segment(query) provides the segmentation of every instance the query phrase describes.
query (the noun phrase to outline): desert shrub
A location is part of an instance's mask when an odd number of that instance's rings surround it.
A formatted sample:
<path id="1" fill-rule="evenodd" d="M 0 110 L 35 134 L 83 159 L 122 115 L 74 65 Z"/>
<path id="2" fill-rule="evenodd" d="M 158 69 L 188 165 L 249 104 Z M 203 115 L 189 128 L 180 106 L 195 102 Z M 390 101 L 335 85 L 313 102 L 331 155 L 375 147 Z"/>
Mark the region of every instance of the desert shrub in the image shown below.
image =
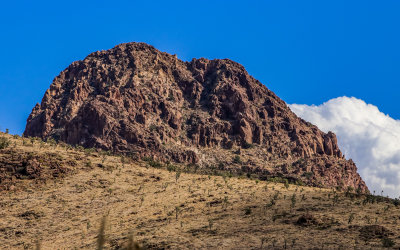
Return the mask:
<path id="1" fill-rule="evenodd" d="M 355 217 L 355 214 L 353 213 L 351 213 L 348 219 L 348 224 L 351 224 L 353 221 Z"/>
<path id="2" fill-rule="evenodd" d="M 53 146 L 57 145 L 57 141 L 53 138 L 48 138 L 46 142 Z"/>
<path id="3" fill-rule="evenodd" d="M 273 198 L 271 198 L 270 203 L 265 205 L 265 209 L 271 207 L 272 207 L 276 204 L 276 200 Z"/>
<path id="4" fill-rule="evenodd" d="M 7 148 L 10 144 L 10 140 L 8 138 L 4 137 L 0 137 L 0 149 L 4 149 Z"/>
<path id="5" fill-rule="evenodd" d="M 86 155 L 89 155 L 97 151 L 96 150 L 95 148 L 85 148 L 84 151 Z"/>
<path id="6" fill-rule="evenodd" d="M 162 168 L 163 166 L 163 164 L 161 162 L 157 161 L 150 157 L 144 157 L 143 160 L 147 162 L 149 165 L 150 166 L 156 168 Z"/>
<path id="7" fill-rule="evenodd" d="M 160 162 L 152 160 L 152 161 L 149 162 L 149 164 L 151 167 L 158 168 L 162 168 L 163 164 Z"/>
<path id="8" fill-rule="evenodd" d="M 153 124 L 149 126 L 150 131 L 156 131 L 157 130 L 157 126 Z"/>
<path id="9" fill-rule="evenodd" d="M 92 166 L 92 162 L 89 160 L 88 159 L 85 163 L 85 167 L 90 168 L 91 170 Z"/>
<path id="10" fill-rule="evenodd" d="M 29 137 L 31 143 L 33 146 L 36 140 L 36 138 L 34 137 Z"/>
<path id="11" fill-rule="evenodd" d="M 242 162 L 241 159 L 239 155 L 237 155 L 233 158 L 233 162 L 239 164 L 243 163 Z"/>
<path id="12" fill-rule="evenodd" d="M 305 178 L 309 179 L 314 175 L 313 172 L 306 172 L 301 175 L 305 177 Z"/>
<path id="13" fill-rule="evenodd" d="M 175 98 L 172 93 L 170 93 L 167 99 L 169 101 L 175 101 Z"/>
<path id="14" fill-rule="evenodd" d="M 365 205 L 368 203 L 374 204 L 375 203 L 392 203 L 397 206 L 400 205 L 400 201 L 397 199 L 393 199 L 386 197 L 378 195 L 376 195 L 366 194 L 362 203 Z"/>
<path id="15" fill-rule="evenodd" d="M 301 158 L 299 159 L 295 162 L 292 164 L 297 165 L 298 165 L 302 167 L 305 167 L 306 165 L 306 160 L 305 162 L 304 158 Z"/>
<path id="16" fill-rule="evenodd" d="M 176 182 L 177 184 L 179 177 L 180 179 L 181 173 L 178 171 L 177 171 L 175 176 Z"/>
<path id="17" fill-rule="evenodd" d="M 170 172 L 172 172 L 177 170 L 177 167 L 176 166 L 172 164 L 168 164 L 167 166 L 167 170 Z"/>
<path id="18" fill-rule="evenodd" d="M 254 145 L 250 143 L 244 142 L 246 143 L 243 143 L 242 147 L 245 149 L 249 149 L 254 147 Z"/>
<path id="19" fill-rule="evenodd" d="M 279 196 L 279 191 L 276 191 L 274 194 L 273 198 L 274 200 L 278 200 Z"/>
<path id="20" fill-rule="evenodd" d="M 289 187 L 289 180 L 287 178 L 281 177 L 273 177 L 266 179 L 271 182 L 278 183 L 283 183 L 286 189 L 287 188 Z"/>
<path id="21" fill-rule="evenodd" d="M 142 160 L 147 162 L 153 160 L 151 157 L 148 157 L 146 156 L 142 158 Z"/>
<path id="22" fill-rule="evenodd" d="M 190 163 L 192 164 L 188 164 L 185 168 L 187 172 L 192 172 L 196 173 L 199 168 L 199 166 L 200 165 L 196 164 Z"/>
<path id="23" fill-rule="evenodd" d="M 287 179 L 285 179 L 284 186 L 287 190 L 289 188 L 289 184 Z"/>
<path id="24" fill-rule="evenodd" d="M 305 226 L 319 225 L 321 223 L 319 219 L 317 219 L 314 215 L 310 214 L 306 213 L 308 214 L 301 215 L 297 220 L 295 223 L 296 225 Z"/>
<path id="25" fill-rule="evenodd" d="M 296 198 L 296 194 L 293 194 L 291 198 L 291 208 L 294 208 L 296 204 L 296 200 L 297 202 Z"/>
<path id="26" fill-rule="evenodd" d="M 378 225 L 368 225 L 360 228 L 360 237 L 366 240 L 370 240 L 376 238 L 386 238 L 389 236 L 390 232 L 389 230 L 382 226 Z M 369 217 L 367 218 L 368 224 L 370 224 L 370 219 Z"/>
<path id="27" fill-rule="evenodd" d="M 245 210 L 245 215 L 250 215 L 252 212 L 251 207 L 246 207 Z"/>
<path id="28" fill-rule="evenodd" d="M 208 227 L 209 225 L 209 229 L 211 232 L 212 228 L 212 227 L 214 223 L 212 219 L 210 219 L 208 220 L 209 224 Z"/>
<path id="29" fill-rule="evenodd" d="M 394 246 L 395 244 L 395 243 L 392 239 L 385 237 L 383 238 L 382 239 L 382 246 L 388 248 L 390 248 Z"/>
<path id="30" fill-rule="evenodd" d="M 348 186 L 345 192 L 345 196 L 348 197 L 352 196 L 353 190 L 354 192 L 354 188 L 349 186 L 349 188 Z"/>
<path id="31" fill-rule="evenodd" d="M 176 206 L 175 209 L 176 219 L 178 219 L 178 216 L 180 211 L 180 207 L 178 206 Z"/>

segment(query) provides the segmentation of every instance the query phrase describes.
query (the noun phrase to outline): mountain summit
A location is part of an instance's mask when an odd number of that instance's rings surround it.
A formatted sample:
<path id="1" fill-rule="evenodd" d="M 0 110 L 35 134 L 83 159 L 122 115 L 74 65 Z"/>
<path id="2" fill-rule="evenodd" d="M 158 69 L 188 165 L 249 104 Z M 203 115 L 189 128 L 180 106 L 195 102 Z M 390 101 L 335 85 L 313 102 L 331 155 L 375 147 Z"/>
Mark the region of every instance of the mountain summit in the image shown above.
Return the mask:
<path id="1" fill-rule="evenodd" d="M 35 106 L 28 119 L 24 136 L 52 138 L 74 145 L 98 148 L 131 155 L 138 158 L 149 157 L 159 161 L 182 163 L 194 168 L 228 171 L 239 174 L 256 175 L 261 178 L 272 178 L 277 177 L 314 186 L 350 188 L 368 193 L 366 185 L 357 172 L 356 164 L 344 158 L 338 146 L 336 137 L 332 132 L 324 133 L 315 126 L 296 116 L 281 99 L 266 87 L 247 73 L 243 66 L 233 61 L 226 59 L 221 60 L 195 59 L 189 62 L 180 61 L 176 56 L 161 52 L 149 45 L 142 43 L 125 43 L 106 51 L 94 52 L 81 61 L 74 62 L 57 77 L 46 92 L 41 103 Z"/>

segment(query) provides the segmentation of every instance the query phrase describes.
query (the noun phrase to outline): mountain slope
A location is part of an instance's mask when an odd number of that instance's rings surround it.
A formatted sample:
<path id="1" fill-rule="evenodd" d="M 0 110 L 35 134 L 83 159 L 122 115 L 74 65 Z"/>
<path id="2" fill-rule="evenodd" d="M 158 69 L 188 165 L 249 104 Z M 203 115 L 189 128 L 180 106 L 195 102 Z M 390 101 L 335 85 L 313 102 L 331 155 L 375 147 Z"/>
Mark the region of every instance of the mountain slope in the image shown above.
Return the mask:
<path id="1" fill-rule="evenodd" d="M 55 79 L 44 96 L 41 104 L 37 104 L 29 117 L 24 135 L 44 138 L 53 138 L 70 144 L 104 149 L 127 154 L 135 158 L 151 157 L 165 162 L 170 161 L 195 165 L 196 168 L 225 170 L 237 174 L 255 174 L 263 178 L 283 177 L 293 181 L 316 186 L 351 188 L 368 193 L 366 185 L 358 174 L 354 162 L 344 159 L 338 147 L 336 137 L 333 133 L 324 133 L 315 126 L 299 118 L 289 109 L 285 103 L 258 81 L 249 75 L 241 65 L 228 59 L 221 60 L 195 59 L 189 62 L 184 62 L 171 55 L 159 51 L 149 45 L 142 43 L 128 43 L 119 45 L 112 49 L 93 53 L 81 61 L 74 62 Z"/>
<path id="2" fill-rule="evenodd" d="M 34 249 L 39 242 L 40 249 L 96 249 L 102 218 L 106 215 L 106 224 L 104 228 L 105 249 L 120 249 L 128 244 L 130 236 L 140 245 L 149 249 L 317 249 L 376 249 L 393 244 L 393 249 L 398 249 L 400 242 L 400 231 L 398 225 L 400 209 L 400 202 L 379 196 L 341 192 L 330 189 L 289 185 L 246 178 L 211 176 L 181 172 L 167 171 L 163 165 L 153 168 L 149 162 L 133 161 L 126 157 L 83 149 L 76 149 L 64 144 L 49 143 L 10 136 L 0 133 L 0 137 L 10 139 L 10 145 L 0 151 L 0 184 L 8 190 L 0 189 L 0 249 Z M 61 165 L 66 171 L 62 174 L 53 175 L 56 168 L 54 163 Z M 17 159 L 17 155 L 27 156 L 32 161 L 26 161 L 24 157 Z M 15 165 L 15 171 L 10 170 Z"/>

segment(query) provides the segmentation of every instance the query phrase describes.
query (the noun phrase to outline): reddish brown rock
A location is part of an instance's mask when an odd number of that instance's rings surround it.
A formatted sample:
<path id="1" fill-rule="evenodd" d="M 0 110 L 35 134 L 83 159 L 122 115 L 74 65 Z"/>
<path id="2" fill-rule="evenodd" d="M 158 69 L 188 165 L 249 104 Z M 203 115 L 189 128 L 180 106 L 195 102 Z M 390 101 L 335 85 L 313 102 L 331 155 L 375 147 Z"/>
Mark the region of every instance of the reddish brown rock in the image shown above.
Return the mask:
<path id="1" fill-rule="evenodd" d="M 315 126 L 297 117 L 284 102 L 257 80 L 250 76 L 242 65 L 227 59 L 222 60 L 194 59 L 187 63 L 144 43 L 128 43 L 119 45 L 110 50 L 95 52 L 81 61 L 74 62 L 57 77 L 46 92 L 41 104 L 36 105 L 29 117 L 24 135 L 45 138 L 51 137 L 68 143 L 142 156 L 152 156 L 160 160 L 195 163 L 202 167 L 207 167 L 224 164 L 233 171 L 243 169 L 267 175 L 281 175 L 296 178 L 311 185 L 335 186 L 340 185 L 349 186 L 367 191 L 365 184 L 357 173 L 356 166 L 343 158 L 333 133 L 324 134 Z M 231 160 L 239 147 L 246 147 L 241 152 L 241 166 Z M 313 178 L 305 178 L 302 174 L 310 171 L 315 171 Z M 282 165 L 286 166 L 282 172 Z"/>

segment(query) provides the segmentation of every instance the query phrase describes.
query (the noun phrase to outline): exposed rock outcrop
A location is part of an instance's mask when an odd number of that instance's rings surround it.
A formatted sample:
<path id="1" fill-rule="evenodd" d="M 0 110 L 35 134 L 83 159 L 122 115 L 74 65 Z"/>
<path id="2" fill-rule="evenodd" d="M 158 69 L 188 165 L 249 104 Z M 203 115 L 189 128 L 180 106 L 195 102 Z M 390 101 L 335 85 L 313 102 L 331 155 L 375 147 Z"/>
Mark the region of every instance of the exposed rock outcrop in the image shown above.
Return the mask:
<path id="1" fill-rule="evenodd" d="M 180 61 L 176 56 L 161 52 L 149 45 L 142 43 L 129 43 L 119 45 L 110 50 L 94 52 L 83 60 L 75 62 L 57 76 L 45 94 L 41 104 L 36 105 L 29 117 L 24 135 L 45 138 L 52 137 L 67 143 L 126 153 L 135 154 L 139 157 L 151 156 L 163 161 L 172 161 L 197 164 L 202 167 L 222 166 L 233 171 L 244 169 L 253 173 L 259 173 L 272 176 L 283 176 L 297 178 L 310 185 L 353 187 L 367 192 L 367 187 L 358 174 L 354 162 L 344 159 L 338 147 L 336 136 L 330 132 L 326 134 L 313 125 L 297 117 L 284 102 L 257 80 L 250 76 L 242 65 L 227 59 L 222 60 L 194 59 L 189 62 Z M 231 160 L 240 147 L 241 166 Z"/>

